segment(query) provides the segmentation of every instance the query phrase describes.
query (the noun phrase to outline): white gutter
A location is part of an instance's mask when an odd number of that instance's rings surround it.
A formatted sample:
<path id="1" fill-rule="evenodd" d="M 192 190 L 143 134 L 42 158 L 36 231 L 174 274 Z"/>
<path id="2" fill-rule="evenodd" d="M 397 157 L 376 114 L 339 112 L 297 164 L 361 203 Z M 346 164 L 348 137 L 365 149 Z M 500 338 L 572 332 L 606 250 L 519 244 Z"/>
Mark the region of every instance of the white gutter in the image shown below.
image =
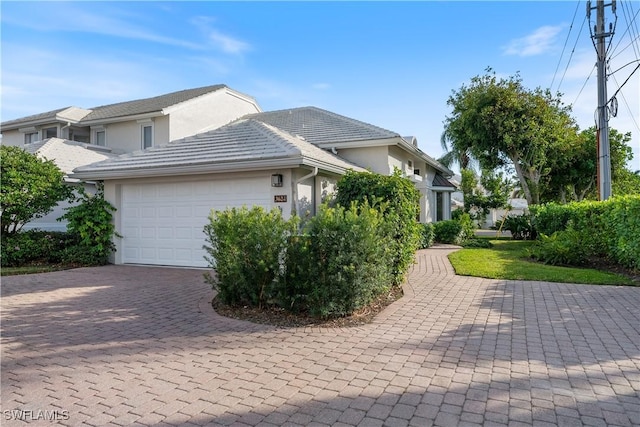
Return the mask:
<path id="1" fill-rule="evenodd" d="M 310 173 L 292 182 L 292 195 L 294 204 L 293 207 L 294 211 L 293 214 L 297 214 L 300 210 L 298 196 L 298 192 L 297 190 L 298 184 L 310 178 L 317 176 L 319 169 L 318 167 L 314 167 L 314 170 Z M 315 196 L 315 186 L 313 190 Z"/>

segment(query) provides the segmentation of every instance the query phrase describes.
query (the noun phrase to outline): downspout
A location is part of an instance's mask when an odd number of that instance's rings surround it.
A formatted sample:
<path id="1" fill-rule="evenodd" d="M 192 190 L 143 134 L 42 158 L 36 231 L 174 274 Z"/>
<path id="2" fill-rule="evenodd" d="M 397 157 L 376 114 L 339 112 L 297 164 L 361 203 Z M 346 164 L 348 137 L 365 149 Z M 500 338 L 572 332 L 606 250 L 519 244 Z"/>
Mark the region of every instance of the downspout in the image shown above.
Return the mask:
<path id="1" fill-rule="evenodd" d="M 61 127 L 60 130 L 61 135 L 60 136 L 61 139 L 68 139 L 70 138 L 66 138 L 62 135 L 64 135 L 64 132 L 63 132 L 65 128 L 69 128 L 71 125 L 70 121 L 69 123 L 68 121 L 66 125 Z"/>
<path id="2" fill-rule="evenodd" d="M 310 173 L 292 182 L 292 192 L 294 205 L 292 214 L 296 215 L 300 209 L 299 204 L 297 187 L 299 183 L 313 177 L 317 176 L 319 171 L 318 167 L 314 167 L 314 170 Z M 313 190 L 315 195 L 315 187 Z"/>

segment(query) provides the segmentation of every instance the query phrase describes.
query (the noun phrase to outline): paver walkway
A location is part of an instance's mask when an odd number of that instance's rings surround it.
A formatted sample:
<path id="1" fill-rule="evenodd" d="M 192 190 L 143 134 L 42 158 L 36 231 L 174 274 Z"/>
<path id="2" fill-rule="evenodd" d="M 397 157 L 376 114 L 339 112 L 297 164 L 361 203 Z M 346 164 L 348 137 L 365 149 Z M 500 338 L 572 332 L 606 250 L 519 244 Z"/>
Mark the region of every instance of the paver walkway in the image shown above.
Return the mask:
<path id="1" fill-rule="evenodd" d="M 455 276 L 446 256 L 450 249 L 421 250 L 408 280 L 405 298 L 388 307 L 371 325 L 346 329 L 280 329 L 219 317 L 208 304 L 212 294 L 202 280 L 202 270 L 109 266 L 27 276 L 4 277 L 2 281 L 2 425 L 51 425 L 50 417 L 65 425 L 239 425 L 333 425 L 391 426 L 466 425 L 601 425 L 640 426 L 640 289 L 490 280 Z"/>

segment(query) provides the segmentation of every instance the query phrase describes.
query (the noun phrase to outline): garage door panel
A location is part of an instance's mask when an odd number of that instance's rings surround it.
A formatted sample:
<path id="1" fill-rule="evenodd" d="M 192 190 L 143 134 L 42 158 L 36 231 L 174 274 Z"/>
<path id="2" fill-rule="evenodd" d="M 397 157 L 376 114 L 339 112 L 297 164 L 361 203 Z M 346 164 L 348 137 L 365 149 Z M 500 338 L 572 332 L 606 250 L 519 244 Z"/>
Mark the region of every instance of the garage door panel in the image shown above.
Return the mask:
<path id="1" fill-rule="evenodd" d="M 202 248 L 206 242 L 203 230 L 212 209 L 223 210 L 232 207 L 259 205 L 266 208 L 270 208 L 270 180 L 266 178 L 249 178 L 233 181 L 202 181 L 186 183 L 156 184 L 138 184 L 124 185 L 122 191 L 123 206 L 122 211 L 122 254 L 124 263 L 206 267 L 205 252 Z"/>

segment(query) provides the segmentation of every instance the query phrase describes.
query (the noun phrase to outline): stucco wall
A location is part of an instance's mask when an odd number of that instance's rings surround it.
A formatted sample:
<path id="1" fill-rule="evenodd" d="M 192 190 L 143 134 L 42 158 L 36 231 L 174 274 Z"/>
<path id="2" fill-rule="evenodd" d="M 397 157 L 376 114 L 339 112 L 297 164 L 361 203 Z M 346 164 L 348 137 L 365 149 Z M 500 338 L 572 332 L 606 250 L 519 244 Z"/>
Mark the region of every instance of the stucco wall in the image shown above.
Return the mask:
<path id="1" fill-rule="evenodd" d="M 364 168 L 369 169 L 374 172 L 386 175 L 390 173 L 388 158 L 388 146 L 381 146 L 377 147 L 369 147 L 341 149 L 338 150 L 338 155 L 343 158 L 352 162 Z"/>
<path id="2" fill-rule="evenodd" d="M 226 90 L 221 90 L 190 100 L 190 101 L 172 108 L 170 114 L 171 121 L 169 135 L 170 140 L 178 139 L 217 128 L 247 114 L 260 112 L 259 108 L 251 102 L 238 96 L 233 93 Z"/>
<path id="3" fill-rule="evenodd" d="M 24 134 L 16 130 L 10 131 L 2 131 L 2 145 L 11 146 L 24 146 Z"/>

